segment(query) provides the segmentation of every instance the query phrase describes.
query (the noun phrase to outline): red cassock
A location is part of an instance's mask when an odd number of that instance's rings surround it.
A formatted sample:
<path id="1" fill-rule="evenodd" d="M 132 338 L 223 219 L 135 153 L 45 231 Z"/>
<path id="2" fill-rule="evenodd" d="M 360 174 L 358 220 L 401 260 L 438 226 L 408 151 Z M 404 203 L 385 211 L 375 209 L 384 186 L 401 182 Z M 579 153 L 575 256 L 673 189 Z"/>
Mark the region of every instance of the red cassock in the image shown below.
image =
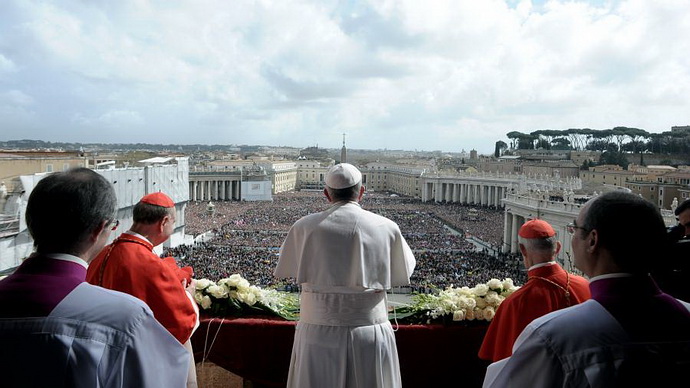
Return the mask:
<path id="1" fill-rule="evenodd" d="M 488 329 L 479 352 L 479 357 L 486 360 L 497 361 L 510 356 L 514 342 L 525 327 L 533 320 L 550 312 L 583 302 L 591 297 L 588 281 L 583 277 L 567 273 L 557 264 L 553 264 L 536 268 L 529 271 L 527 283 L 503 301 L 499 307 Z M 568 276 L 569 278 L 569 298 L 566 298 L 565 291 Z"/>
<path id="2" fill-rule="evenodd" d="M 92 284 L 119 291 L 135 296 L 145 302 L 151 309 L 155 317 L 176 339 L 182 343 L 186 342 L 190 337 L 197 320 L 197 315 L 181 283 L 181 279 L 190 277 L 191 268 L 179 268 L 172 258 L 162 259 L 152 252 L 153 247 L 150 242 L 129 234 L 124 233 L 110 245 L 105 247 L 90 264 L 87 273 L 87 281 Z"/>

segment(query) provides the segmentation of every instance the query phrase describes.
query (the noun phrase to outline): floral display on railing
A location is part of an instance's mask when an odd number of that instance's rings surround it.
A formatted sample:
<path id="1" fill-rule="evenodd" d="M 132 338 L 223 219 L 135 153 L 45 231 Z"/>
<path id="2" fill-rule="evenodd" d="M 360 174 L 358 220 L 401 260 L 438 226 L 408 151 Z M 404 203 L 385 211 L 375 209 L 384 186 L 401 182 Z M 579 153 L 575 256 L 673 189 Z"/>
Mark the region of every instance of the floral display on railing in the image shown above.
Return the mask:
<path id="1" fill-rule="evenodd" d="M 217 283 L 208 279 L 196 279 L 196 290 L 194 298 L 204 312 L 214 316 L 267 315 L 276 315 L 288 320 L 296 320 L 299 309 L 299 302 L 296 294 L 269 289 L 265 289 L 252 285 L 239 274 L 233 274 L 228 278 L 220 279 Z"/>
<path id="2" fill-rule="evenodd" d="M 519 288 L 513 284 L 512 279 L 507 278 L 503 280 L 492 279 L 485 283 L 481 283 L 472 288 L 466 286 L 457 288 L 451 286 L 435 294 L 416 294 L 412 296 L 413 303 L 409 306 L 398 309 L 396 313 L 402 315 L 402 321 L 412 323 L 437 323 L 442 322 L 447 323 L 465 321 L 491 321 L 495 314 L 496 310 L 503 300 Z"/>
<path id="3" fill-rule="evenodd" d="M 445 323 L 475 321 L 491 321 L 497 308 L 506 297 L 518 289 L 509 277 L 503 280 L 492 279 L 486 283 L 477 284 L 474 288 L 464 287 L 456 288 L 452 286 L 435 294 L 413 294 L 411 305 L 397 308 L 389 314 L 390 318 L 405 323 Z M 299 299 L 297 294 L 262 288 L 252 285 L 239 274 L 234 274 L 227 278 L 221 279 L 217 283 L 208 279 L 196 279 L 196 291 L 194 297 L 204 313 L 214 316 L 276 315 L 288 320 L 297 320 L 299 315 Z"/>

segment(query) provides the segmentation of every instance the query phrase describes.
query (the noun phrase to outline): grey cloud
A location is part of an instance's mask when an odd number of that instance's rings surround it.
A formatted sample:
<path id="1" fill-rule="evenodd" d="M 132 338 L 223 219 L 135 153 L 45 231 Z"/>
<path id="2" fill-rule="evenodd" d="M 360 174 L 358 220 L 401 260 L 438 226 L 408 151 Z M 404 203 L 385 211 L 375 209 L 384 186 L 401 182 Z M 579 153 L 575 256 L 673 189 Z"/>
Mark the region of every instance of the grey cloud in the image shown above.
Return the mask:
<path id="1" fill-rule="evenodd" d="M 425 40 L 422 36 L 411 34 L 404 29 L 402 21 L 397 18 L 385 18 L 369 6 L 365 4 L 354 5 L 351 1 L 339 9 L 339 14 L 336 20 L 344 32 L 356 39 L 365 42 L 367 46 L 373 50 L 388 48 L 402 49 L 411 48 L 421 45 Z"/>
<path id="2" fill-rule="evenodd" d="M 278 91 L 290 100 L 307 102 L 316 100 L 340 98 L 346 97 L 351 94 L 353 87 L 342 81 L 322 81 L 302 80 L 294 79 L 283 72 L 279 67 L 270 65 L 262 65 L 260 72 L 264 79 Z"/>

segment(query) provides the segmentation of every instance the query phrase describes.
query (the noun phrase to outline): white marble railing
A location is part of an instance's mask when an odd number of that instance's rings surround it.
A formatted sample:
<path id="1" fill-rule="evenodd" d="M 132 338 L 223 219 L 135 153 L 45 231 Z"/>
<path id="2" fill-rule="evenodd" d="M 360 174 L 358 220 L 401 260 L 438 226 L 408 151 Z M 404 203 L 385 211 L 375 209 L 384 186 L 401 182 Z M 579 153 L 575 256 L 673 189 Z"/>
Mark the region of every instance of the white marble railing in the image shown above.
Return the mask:
<path id="1" fill-rule="evenodd" d="M 576 215 L 580 210 L 582 203 L 553 201 L 541 198 L 518 194 L 507 194 L 505 200 L 506 202 L 510 202 L 526 206 L 527 207 L 539 208 L 543 211 L 549 211 L 549 210 L 561 212 L 575 213 Z"/>

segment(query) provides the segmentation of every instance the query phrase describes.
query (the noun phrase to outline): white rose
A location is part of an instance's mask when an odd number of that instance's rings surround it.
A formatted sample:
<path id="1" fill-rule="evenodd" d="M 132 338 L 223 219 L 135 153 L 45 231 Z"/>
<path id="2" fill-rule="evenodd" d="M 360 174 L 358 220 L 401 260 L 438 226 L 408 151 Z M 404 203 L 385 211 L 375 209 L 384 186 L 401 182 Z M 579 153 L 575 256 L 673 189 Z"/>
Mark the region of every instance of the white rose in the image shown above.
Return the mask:
<path id="1" fill-rule="evenodd" d="M 504 290 L 501 294 L 503 297 L 507 297 L 509 296 L 520 288 L 521 287 L 515 287 L 515 286 L 509 289 Z"/>
<path id="2" fill-rule="evenodd" d="M 498 306 L 501 302 L 502 300 L 500 296 L 495 292 L 494 291 L 490 291 L 486 296 L 484 299 L 489 306 L 493 306 L 494 307 Z"/>
<path id="3" fill-rule="evenodd" d="M 204 279 L 206 278 L 202 279 L 196 280 L 196 289 L 198 290 L 202 290 L 206 288 L 212 284 L 213 282 L 208 279 Z"/>
<path id="4" fill-rule="evenodd" d="M 493 278 L 487 283 L 487 286 L 491 289 L 495 290 L 496 289 L 501 289 L 503 286 L 503 282 L 500 281 L 500 280 Z"/>
<path id="5" fill-rule="evenodd" d="M 485 296 L 488 291 L 489 291 L 489 287 L 485 284 L 477 284 L 474 289 L 474 294 L 481 297 Z"/>
<path id="6" fill-rule="evenodd" d="M 515 287 L 512 279 L 511 278 L 507 278 L 503 280 L 502 288 L 505 290 L 507 290 L 511 289 Z"/>
<path id="7" fill-rule="evenodd" d="M 248 292 L 238 292 L 238 299 L 243 302 L 250 306 L 255 304 L 256 302 L 256 297 L 254 293 L 250 292 L 246 291 Z"/>
<path id="8" fill-rule="evenodd" d="M 232 274 L 227 280 L 226 284 L 231 287 L 237 287 L 241 280 L 243 280 L 243 278 L 238 274 Z"/>
<path id="9" fill-rule="evenodd" d="M 246 288 L 250 287 L 250 284 L 246 279 L 242 278 L 239 282 L 237 286 L 239 288 Z"/>
<path id="10" fill-rule="evenodd" d="M 483 308 L 476 308 L 472 311 L 474 311 L 474 315 L 476 320 L 482 320 L 484 319 Z"/>
<path id="11" fill-rule="evenodd" d="M 212 296 L 216 298 L 227 298 L 228 294 L 228 292 L 226 288 L 222 286 L 214 285 L 207 287 L 207 292 Z"/>
<path id="12" fill-rule="evenodd" d="M 489 306 L 490 307 L 486 307 L 483 311 L 483 318 L 488 321 L 491 321 L 495 315 L 495 310 L 493 307 Z"/>
<path id="13" fill-rule="evenodd" d="M 463 321 L 465 318 L 465 312 L 462 310 L 458 310 L 453 312 L 453 321 Z"/>
<path id="14" fill-rule="evenodd" d="M 470 309 L 474 309 L 472 308 L 476 307 L 476 299 L 473 297 L 466 297 L 465 296 L 464 301 L 465 308 Z"/>
<path id="15" fill-rule="evenodd" d="M 194 297 L 195 301 L 199 304 L 201 304 L 201 302 L 204 296 L 202 292 L 198 291 L 196 293 L 195 291 Z"/>
<path id="16" fill-rule="evenodd" d="M 207 309 L 211 307 L 212 301 L 208 295 L 204 295 L 202 299 L 200 304 L 203 309 Z"/>
<path id="17" fill-rule="evenodd" d="M 255 294 L 250 292 L 251 293 L 247 293 L 247 296 L 245 302 L 246 303 L 251 306 L 255 304 L 257 302 L 257 298 Z"/>
<path id="18" fill-rule="evenodd" d="M 476 298 L 475 297 L 476 304 L 476 308 L 480 308 L 481 309 L 486 307 L 487 305 L 487 301 L 483 298 L 478 298 L 480 297 Z"/>
<path id="19" fill-rule="evenodd" d="M 471 321 L 475 319 L 475 314 L 473 309 L 468 309 L 465 314 L 465 319 Z"/>
<path id="20" fill-rule="evenodd" d="M 257 301 L 261 301 L 263 296 L 263 294 L 262 289 L 256 286 L 251 286 L 250 285 L 249 290 L 254 296 Z"/>

